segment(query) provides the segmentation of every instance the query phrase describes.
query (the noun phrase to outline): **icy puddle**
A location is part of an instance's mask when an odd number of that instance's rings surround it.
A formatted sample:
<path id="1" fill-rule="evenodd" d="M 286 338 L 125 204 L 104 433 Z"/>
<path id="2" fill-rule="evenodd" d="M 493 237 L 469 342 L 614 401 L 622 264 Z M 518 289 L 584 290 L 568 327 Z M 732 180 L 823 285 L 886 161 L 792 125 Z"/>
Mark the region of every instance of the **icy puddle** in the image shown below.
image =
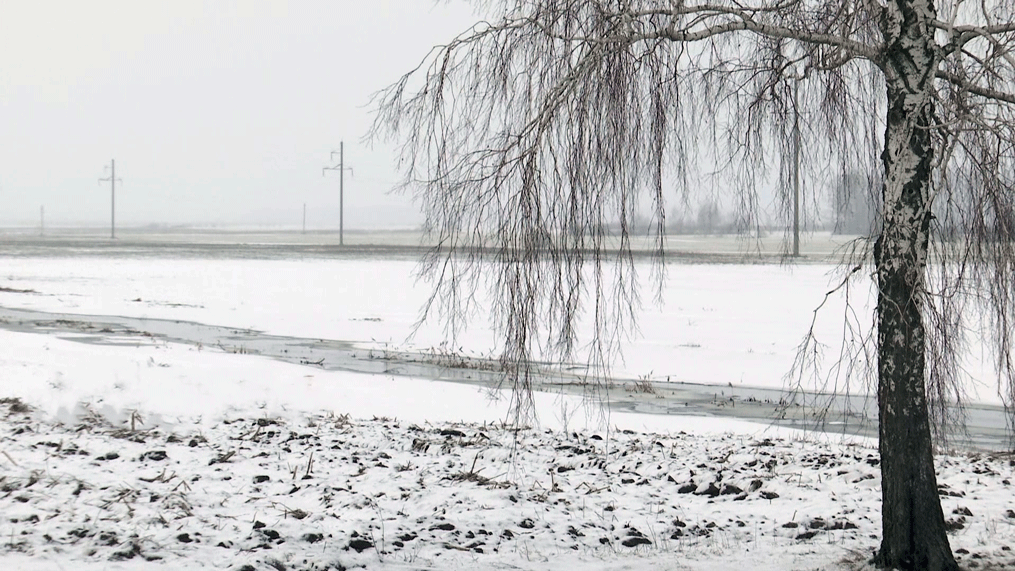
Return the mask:
<path id="1" fill-rule="evenodd" d="M 428 379 L 493 387 L 502 379 L 498 361 L 431 352 L 408 352 L 375 347 L 361 342 L 280 336 L 249 329 L 211 325 L 179 320 L 55 313 L 0 307 L 0 327 L 12 331 L 50 334 L 72 341 L 102 345 L 135 345 L 154 341 L 186 344 L 236 354 L 259 355 L 291 363 L 331 370 Z M 771 422 L 777 425 L 869 437 L 876 436 L 876 408 L 872 398 L 863 395 L 846 397 L 811 393 L 789 393 L 778 390 L 669 382 L 654 380 L 647 384 L 634 379 L 612 379 L 606 395 L 613 411 L 655 414 L 713 416 Z M 956 442 L 980 449 L 1005 449 L 1010 445 L 1003 408 L 989 405 L 968 406 L 966 433 L 956 436 Z M 582 369 L 576 366 L 564 367 L 545 364 L 536 390 L 582 395 L 588 387 L 581 382 Z M 817 411 L 828 409 L 824 424 L 816 424 Z"/>

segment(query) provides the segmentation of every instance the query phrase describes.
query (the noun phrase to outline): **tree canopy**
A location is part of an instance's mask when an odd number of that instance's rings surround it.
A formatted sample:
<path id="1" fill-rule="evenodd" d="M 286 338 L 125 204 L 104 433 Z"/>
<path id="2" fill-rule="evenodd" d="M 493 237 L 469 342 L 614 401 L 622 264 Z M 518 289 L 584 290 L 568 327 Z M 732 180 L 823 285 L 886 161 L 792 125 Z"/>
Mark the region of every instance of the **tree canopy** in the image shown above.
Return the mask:
<path id="1" fill-rule="evenodd" d="M 835 180 L 860 171 L 881 209 L 875 233 L 847 264 L 857 279 L 870 276 L 878 289 L 874 362 L 879 397 L 885 534 L 877 560 L 881 565 L 911 569 L 954 569 L 934 480 L 930 427 L 961 394 L 958 353 L 969 331 L 980 332 L 995 352 L 1000 392 L 1013 403 L 1011 318 L 1015 291 L 1015 62 L 1012 0 L 950 1 L 937 5 L 930 0 L 506 0 L 474 2 L 485 19 L 427 56 L 417 68 L 377 95 L 377 129 L 403 141 L 401 159 L 407 182 L 421 203 L 435 244 L 423 266 L 436 285 L 429 309 L 440 309 L 454 332 L 466 320 L 475 289 L 488 276 L 517 416 L 531 411 L 530 364 L 535 356 L 570 359 L 579 347 L 591 347 L 585 359 L 606 367 L 637 305 L 631 223 L 643 200 L 653 214 L 656 258 L 664 256 L 666 195 L 672 187 L 679 202 L 702 186 L 735 202 L 741 232 L 758 228 L 762 181 L 775 178 L 783 205 L 789 205 L 790 162 L 796 137 L 802 139 L 809 182 Z M 581 345 L 576 324 L 585 315 L 593 320 L 594 340 Z"/>

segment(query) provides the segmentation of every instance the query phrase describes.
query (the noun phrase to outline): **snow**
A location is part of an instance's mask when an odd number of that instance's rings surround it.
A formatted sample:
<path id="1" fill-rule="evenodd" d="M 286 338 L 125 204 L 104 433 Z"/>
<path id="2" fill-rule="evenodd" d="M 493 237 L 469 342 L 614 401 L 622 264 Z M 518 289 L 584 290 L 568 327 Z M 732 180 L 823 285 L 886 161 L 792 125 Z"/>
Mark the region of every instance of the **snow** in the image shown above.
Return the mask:
<path id="1" fill-rule="evenodd" d="M 430 288 L 415 279 L 416 262 L 411 259 L 312 258 L 292 260 L 119 257 L 14 257 L 5 259 L 0 279 L 0 306 L 70 313 L 173 319 L 253 329 L 279 335 L 354 341 L 367 348 L 415 351 L 445 350 L 445 329 L 434 319 L 413 330 Z M 785 378 L 818 306 L 813 332 L 826 351 L 825 362 L 830 368 L 837 360 L 846 317 L 859 336 L 870 329 L 874 300 L 867 280 L 850 287 L 852 308 L 848 313 L 840 291 L 824 300 L 825 294 L 839 284 L 842 272 L 833 264 L 672 264 L 668 264 L 662 306 L 647 302 L 638 317 L 638 334 L 622 342 L 623 358 L 612 371 L 616 376 L 742 387 L 785 389 Z M 971 343 L 961 365 L 971 377 L 966 385 L 966 402 L 999 405 L 1003 401 L 987 355 L 978 343 Z M 489 356 L 498 344 L 483 311 L 471 316 L 472 327 L 449 348 L 467 355 Z M 871 387 L 853 379 L 850 394 L 872 393 Z M 653 286 L 645 279 L 642 300 L 654 300 Z M 650 276 L 648 265 L 638 265 L 639 276 Z M 36 291 L 28 294 L 6 291 L 2 288 Z"/>
<path id="2" fill-rule="evenodd" d="M 84 335 L 53 336 L 0 330 L 0 568 L 30 571 L 61 569 L 459 569 L 716 570 L 750 566 L 753 570 L 863 569 L 880 535 L 880 478 L 874 441 L 822 435 L 727 419 L 613 413 L 605 422 L 575 396 L 538 394 L 539 424 L 517 432 L 501 424 L 508 404 L 470 385 L 336 371 L 199 347 L 128 337 L 97 345 Z M 37 294 L 0 293 L 0 305 L 82 313 L 152 316 L 262 329 L 273 333 L 401 344 L 424 289 L 405 285 L 411 262 L 83 259 L 6 259 L 3 287 L 35 290 Z M 632 342 L 626 368 L 726 382 L 731 375 L 751 373 L 744 383 L 781 375 L 802 327 L 790 315 L 826 291 L 827 267 L 698 266 L 678 273 L 687 294 L 642 321 L 643 338 Z M 1015 515 L 1011 455 L 967 452 L 937 457 L 945 514 L 955 524 L 950 543 L 966 566 L 1014 566 Z M 743 323 L 733 317 L 759 301 L 749 291 L 771 296 Z M 681 355 L 675 348 L 690 341 L 710 350 Z M 424 331 L 415 346 L 438 342 L 437 333 Z M 469 337 L 475 352 L 491 337 Z M 721 294 L 735 290 L 744 298 L 724 302 Z"/>
<path id="3" fill-rule="evenodd" d="M 430 321 L 409 339 L 430 287 L 414 280 L 415 260 L 308 259 L 304 260 L 92 258 L 13 258 L 5 260 L 0 287 L 37 291 L 37 295 L 0 292 L 1 306 L 73 313 L 165 318 L 256 329 L 272 334 L 355 341 L 389 349 L 425 350 L 441 346 L 446 337 L 440 323 Z M 618 364 L 614 373 L 632 378 L 644 376 L 686 382 L 780 389 L 815 309 L 834 280 L 832 265 L 669 265 L 662 307 L 647 303 L 637 323 L 641 333 L 623 344 L 624 362 Z M 483 312 L 473 316 L 473 325 L 453 347 L 471 355 L 489 355 L 497 341 Z M 821 311 L 815 330 L 835 355 L 835 341 L 841 337 L 842 303 L 835 298 Z M 862 320 L 870 317 L 865 291 L 855 310 Z M 642 299 L 653 300 L 651 285 L 646 283 Z M 995 391 L 982 391 L 984 400 L 997 399 Z M 649 276 L 648 267 L 639 267 L 639 275 Z"/>

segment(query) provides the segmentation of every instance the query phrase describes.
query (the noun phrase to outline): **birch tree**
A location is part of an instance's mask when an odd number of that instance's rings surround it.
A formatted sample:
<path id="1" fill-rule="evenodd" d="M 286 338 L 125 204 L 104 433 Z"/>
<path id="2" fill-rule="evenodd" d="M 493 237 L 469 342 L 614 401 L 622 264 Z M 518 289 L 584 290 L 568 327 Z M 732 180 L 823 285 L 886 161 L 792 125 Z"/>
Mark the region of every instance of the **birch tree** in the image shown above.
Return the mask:
<path id="1" fill-rule="evenodd" d="M 655 256 L 663 257 L 666 189 L 674 186 L 679 200 L 718 172 L 744 232 L 758 225 L 759 180 L 788 180 L 794 117 L 807 117 L 801 136 L 810 158 L 829 168 L 810 177 L 862 172 L 876 185 L 882 207 L 865 263 L 877 287 L 876 363 L 883 501 L 883 538 L 874 560 L 881 567 L 932 571 L 957 569 L 947 538 L 933 462 L 932 412 L 951 398 L 962 329 L 976 327 L 995 350 L 1000 394 L 1013 395 L 1010 331 L 1015 270 L 1015 120 L 1013 0 L 946 0 L 939 5 L 927 0 L 475 0 L 484 20 L 429 54 L 417 68 L 377 95 L 377 130 L 403 141 L 402 167 L 426 214 L 426 227 L 436 244 L 422 266 L 436 287 L 427 310 L 440 311 L 453 332 L 468 318 L 476 287 L 489 278 L 516 414 L 530 413 L 533 357 L 573 358 L 579 347 L 592 347 L 583 359 L 606 366 L 638 303 L 630 222 L 644 199 L 654 214 Z M 594 342 L 583 346 L 575 325 L 584 317 L 593 322 Z M 619 220 L 615 237 L 603 230 Z M 946 221 L 951 239 L 938 230 Z"/>

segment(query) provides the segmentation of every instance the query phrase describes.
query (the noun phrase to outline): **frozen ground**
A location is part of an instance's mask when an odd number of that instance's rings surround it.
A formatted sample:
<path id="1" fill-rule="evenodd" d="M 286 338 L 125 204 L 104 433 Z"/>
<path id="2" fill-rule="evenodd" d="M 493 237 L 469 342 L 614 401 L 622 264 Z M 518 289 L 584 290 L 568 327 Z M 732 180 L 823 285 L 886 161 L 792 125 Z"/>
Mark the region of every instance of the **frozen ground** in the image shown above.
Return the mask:
<path id="1" fill-rule="evenodd" d="M 575 398 L 539 396 L 541 426 L 515 432 L 500 425 L 501 407 L 470 386 L 314 370 L 259 357 L 164 344 L 95 347 L 49 336 L 1 332 L 5 395 L 0 410 L 0 569 L 48 569 L 460 569 L 728 569 L 745 565 L 761 570 L 861 568 L 879 533 L 879 477 L 876 447 L 868 440 L 821 437 L 737 421 L 615 413 L 605 424 L 582 415 Z M 1010 455 L 961 454 L 938 458 L 944 506 L 955 528 L 950 541 L 970 567 L 1001 568 L 1015 563 L 1009 547 L 1015 538 Z"/>
<path id="2" fill-rule="evenodd" d="M 66 313 L 160 318 L 259 330 L 270 334 L 347 341 L 369 349 L 464 353 L 472 356 L 495 355 L 496 339 L 482 311 L 472 317 L 473 326 L 451 346 L 445 344 L 445 330 L 432 320 L 410 337 L 429 288 L 414 279 L 415 262 L 413 256 L 373 257 L 368 251 L 338 256 L 295 254 L 290 258 L 279 257 L 287 246 L 244 246 L 240 256 L 235 249 L 189 251 L 188 257 L 166 257 L 159 249 L 142 244 L 141 250 L 111 252 L 86 244 L 69 256 L 60 249 L 47 249 L 45 255 L 5 257 L 0 272 L 0 306 Z M 784 379 L 815 310 L 838 281 L 835 264 L 812 261 L 798 265 L 669 263 L 662 307 L 647 302 L 639 318 L 639 333 L 623 343 L 624 362 L 616 363 L 615 376 L 739 387 L 785 388 Z M 857 331 L 869 329 L 872 310 L 869 289 L 858 283 L 851 291 L 853 307 L 847 314 L 842 297 L 834 294 L 818 314 L 814 333 L 826 345 L 825 364 L 830 366 L 838 357 L 845 316 Z M 997 405 L 1002 402 L 989 368 L 983 368 L 979 343 L 973 342 L 963 367 L 971 376 L 967 401 Z M 827 388 L 839 392 L 863 393 L 870 389 L 862 383 L 836 384 L 834 374 Z M 643 299 L 653 300 L 652 287 L 646 283 Z M 651 273 L 647 263 L 638 268 L 644 278 Z"/>
<path id="3" fill-rule="evenodd" d="M 82 314 L 151 317 L 255 329 L 278 335 L 354 341 L 374 348 L 428 350 L 441 348 L 445 333 L 438 323 L 429 323 L 409 339 L 429 289 L 412 278 L 416 263 L 411 259 L 314 258 L 301 260 L 109 257 L 30 257 L 5 259 L 0 274 L 0 306 Z M 812 315 L 829 286 L 831 265 L 811 264 L 791 267 L 772 265 L 670 264 L 664 306 L 647 305 L 639 320 L 640 334 L 624 344 L 624 362 L 617 365 L 617 375 L 702 383 L 780 388 Z M 477 355 L 490 354 L 497 343 L 484 314 L 474 315 L 473 326 L 451 349 Z M 830 344 L 840 336 L 842 309 L 833 301 L 821 315 L 817 333 Z M 866 294 L 859 300 L 861 316 L 865 314 Z"/>
<path id="4" fill-rule="evenodd" d="M 375 247 L 410 250 L 429 243 L 418 229 L 375 230 L 346 229 L 341 238 L 336 228 L 318 229 L 303 233 L 294 227 L 203 227 L 163 226 L 117 228 L 117 241 L 110 241 L 108 228 L 63 227 L 49 228 L 41 236 L 38 227 L 0 228 L 0 250 L 16 255 L 28 252 L 41 253 L 85 247 L 107 251 L 141 251 L 154 247 L 181 252 L 210 251 L 213 246 L 220 250 L 239 245 L 286 246 L 292 251 L 304 251 L 312 254 L 326 251 L 331 254 Z M 774 231 L 760 239 L 745 239 L 732 235 L 721 236 L 705 235 L 672 235 L 665 238 L 669 253 L 686 257 L 713 255 L 761 255 L 776 256 L 786 253 L 786 236 Z M 814 258 L 828 256 L 853 237 L 814 232 L 801 237 L 802 255 Z M 649 251 L 655 246 L 654 237 L 645 235 L 631 236 L 633 249 Z M 341 240 L 346 245 L 342 251 L 337 248 Z"/>
<path id="5" fill-rule="evenodd" d="M 0 330 L 0 569 L 256 569 L 574 569 L 611 570 L 686 569 L 859 569 L 877 545 L 880 494 L 876 447 L 869 440 L 810 434 L 727 419 L 615 413 L 604 419 L 569 395 L 538 395 L 540 425 L 516 432 L 501 425 L 506 405 L 467 385 L 324 370 L 233 351 L 111 335 L 105 344 L 82 343 L 83 334 L 53 336 Z M 404 340 L 425 290 L 406 281 L 412 262 L 314 258 L 300 261 L 46 255 L 3 259 L 0 306 L 89 314 L 149 316 L 260 329 L 271 333 L 352 341 L 367 347 L 439 348 L 440 329 L 424 329 L 412 342 Z M 648 309 L 642 321 L 643 337 L 630 341 L 623 369 L 633 374 L 709 382 L 780 387 L 792 351 L 828 284 L 827 266 L 673 266 L 666 307 Z M 969 569 L 1014 566 L 1015 504 L 1011 490 L 1013 460 L 1008 454 L 967 453 L 938 457 L 944 507 L 953 524 L 952 545 Z M 486 352 L 494 337 L 482 325 L 468 335 L 464 351 Z M 826 336 L 838 332 L 831 322 L 820 324 Z"/>

